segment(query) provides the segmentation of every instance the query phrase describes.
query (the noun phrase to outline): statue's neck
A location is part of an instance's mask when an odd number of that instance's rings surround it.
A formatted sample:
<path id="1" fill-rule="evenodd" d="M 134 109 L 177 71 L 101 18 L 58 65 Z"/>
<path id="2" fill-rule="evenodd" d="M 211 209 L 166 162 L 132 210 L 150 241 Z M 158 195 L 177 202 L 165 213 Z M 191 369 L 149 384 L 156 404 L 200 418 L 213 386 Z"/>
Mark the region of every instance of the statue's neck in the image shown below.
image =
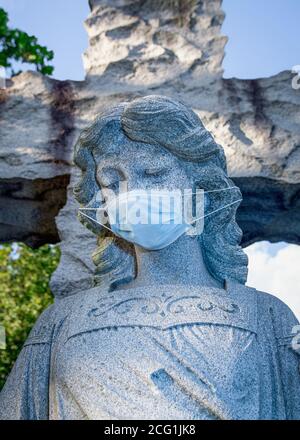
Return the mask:
<path id="1" fill-rule="evenodd" d="M 185 285 L 194 285 L 223 288 L 223 286 L 210 275 L 204 263 L 201 249 L 198 238 L 184 235 L 171 245 L 159 251 L 148 251 L 136 246 L 137 264 L 137 277 L 128 284 L 120 286 L 121 289 L 140 287 L 152 285 L 164 285 L 168 284 Z"/>

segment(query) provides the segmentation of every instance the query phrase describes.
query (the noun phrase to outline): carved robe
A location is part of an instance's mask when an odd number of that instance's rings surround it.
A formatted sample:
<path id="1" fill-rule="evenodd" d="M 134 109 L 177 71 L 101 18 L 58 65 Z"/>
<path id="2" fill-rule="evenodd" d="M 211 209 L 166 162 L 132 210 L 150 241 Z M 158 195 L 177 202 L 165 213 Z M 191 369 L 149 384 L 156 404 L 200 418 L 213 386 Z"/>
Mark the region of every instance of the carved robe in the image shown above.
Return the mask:
<path id="1" fill-rule="evenodd" d="M 5 419 L 300 419 L 300 391 L 299 356 L 292 347 L 293 329 L 298 322 L 288 307 L 275 297 L 243 286 L 227 290 L 186 286 L 158 286 L 151 288 L 120 290 L 108 294 L 96 288 L 58 301 L 42 315 L 28 338 L 0 396 L 0 418 Z"/>

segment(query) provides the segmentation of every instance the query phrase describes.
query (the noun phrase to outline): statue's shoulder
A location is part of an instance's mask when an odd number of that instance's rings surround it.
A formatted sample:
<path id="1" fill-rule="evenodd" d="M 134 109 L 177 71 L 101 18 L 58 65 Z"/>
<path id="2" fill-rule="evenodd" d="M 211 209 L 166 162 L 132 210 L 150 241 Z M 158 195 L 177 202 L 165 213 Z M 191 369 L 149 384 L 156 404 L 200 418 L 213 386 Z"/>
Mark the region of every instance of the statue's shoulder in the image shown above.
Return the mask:
<path id="1" fill-rule="evenodd" d="M 288 345 L 294 333 L 295 329 L 299 324 L 299 322 L 295 315 L 288 305 L 277 297 L 269 293 L 245 286 L 242 287 L 245 293 L 247 292 L 255 297 L 257 306 L 257 317 L 259 324 L 262 329 L 272 328 L 279 343 L 281 342 Z"/>
<path id="2" fill-rule="evenodd" d="M 54 303 L 42 312 L 42 313 L 31 330 L 27 339 L 25 342 L 24 346 L 32 345 L 37 344 L 50 344 L 52 336 L 53 330 L 54 325 L 55 327 L 55 308 Z"/>
<path id="3" fill-rule="evenodd" d="M 37 320 L 30 333 L 24 345 L 25 346 L 37 344 L 51 344 L 55 336 L 56 332 L 61 325 L 66 319 L 71 312 L 74 305 L 74 301 L 71 296 L 65 298 L 55 299 L 54 303 L 47 307 L 41 314 Z"/>
<path id="4" fill-rule="evenodd" d="M 290 320 L 298 321 L 293 312 L 287 304 L 283 301 L 277 297 L 272 294 L 262 291 L 256 290 L 259 308 L 267 310 L 276 317 L 280 315 L 281 316 Z"/>
<path id="5" fill-rule="evenodd" d="M 287 304 L 274 295 L 263 291 L 258 290 L 252 287 L 244 285 L 238 285 L 238 294 L 241 295 L 250 296 L 257 302 L 258 310 L 262 311 L 267 310 L 279 314 L 287 315 L 292 316 L 296 319 L 292 311 Z"/>
<path id="6" fill-rule="evenodd" d="M 77 318 L 81 308 L 86 303 L 94 304 L 101 293 L 101 289 L 97 288 L 94 288 L 89 290 L 83 291 L 76 294 L 65 297 L 55 299 L 54 303 L 47 307 L 41 314 L 37 320 L 25 342 L 24 346 L 39 344 L 51 344 L 56 336 L 59 332 L 59 330 L 63 323 Z"/>

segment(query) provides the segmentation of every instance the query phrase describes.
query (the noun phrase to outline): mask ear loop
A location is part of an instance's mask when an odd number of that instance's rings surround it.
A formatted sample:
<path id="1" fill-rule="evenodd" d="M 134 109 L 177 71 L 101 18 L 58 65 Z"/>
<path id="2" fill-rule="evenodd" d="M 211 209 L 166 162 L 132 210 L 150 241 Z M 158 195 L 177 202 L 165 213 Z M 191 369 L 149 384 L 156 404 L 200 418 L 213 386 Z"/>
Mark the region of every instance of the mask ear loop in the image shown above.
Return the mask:
<path id="1" fill-rule="evenodd" d="M 97 224 L 105 228 L 111 232 L 114 233 L 112 229 L 101 223 L 83 212 L 81 211 L 86 210 L 94 210 L 101 209 L 105 210 L 105 208 L 79 208 L 79 210 L 80 214 Z M 239 199 L 235 201 L 209 213 L 194 220 L 193 223 L 199 220 L 209 216 L 226 208 L 242 201 L 242 199 Z M 223 191 L 234 189 L 238 189 L 238 187 L 234 186 L 235 187 L 231 187 L 220 189 L 204 191 L 204 193 L 218 192 Z M 190 193 L 193 194 L 198 194 L 196 193 Z"/>
<path id="2" fill-rule="evenodd" d="M 115 233 L 110 228 L 105 225 L 101 223 L 97 220 L 93 218 L 81 211 L 85 209 L 87 210 L 91 210 L 104 209 L 102 208 L 79 208 L 80 215 L 84 216 L 85 217 L 94 222 L 102 227 L 103 227 L 110 231 L 110 232 Z"/>
<path id="3" fill-rule="evenodd" d="M 80 212 L 85 209 L 88 210 L 94 209 L 92 210 L 100 209 L 102 208 L 80 208 L 79 210 L 80 214 L 99 225 L 105 228 L 114 234 L 114 232 L 110 228 L 84 213 L 85 212 Z M 235 201 L 222 207 L 215 210 L 196 219 L 195 219 L 193 223 L 198 221 L 199 220 L 207 217 L 224 209 L 240 202 L 242 202 L 242 199 L 239 199 Z"/>
<path id="4" fill-rule="evenodd" d="M 239 199 L 235 201 L 222 207 L 217 209 L 194 220 L 194 222 L 198 221 L 199 220 L 209 216 L 215 213 L 227 208 L 227 207 L 231 206 L 240 202 L 242 202 L 242 199 Z"/>
<path id="5" fill-rule="evenodd" d="M 234 189 L 240 189 L 236 186 L 232 186 L 234 187 L 229 187 L 221 189 L 209 190 L 203 192 L 205 193 L 218 192 Z"/>

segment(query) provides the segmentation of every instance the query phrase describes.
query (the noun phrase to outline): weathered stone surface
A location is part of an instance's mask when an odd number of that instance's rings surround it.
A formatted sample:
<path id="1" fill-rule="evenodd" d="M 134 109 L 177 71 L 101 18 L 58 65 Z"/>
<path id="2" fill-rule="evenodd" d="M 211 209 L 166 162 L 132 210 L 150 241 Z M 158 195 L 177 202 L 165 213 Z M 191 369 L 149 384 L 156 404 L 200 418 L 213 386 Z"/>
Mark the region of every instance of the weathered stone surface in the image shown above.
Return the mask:
<path id="1" fill-rule="evenodd" d="M 292 88 L 292 73 L 285 71 L 271 78 L 256 80 L 245 80 L 231 79 L 222 81 L 217 102 L 213 110 L 209 109 L 209 114 L 203 114 L 206 125 L 214 134 L 217 141 L 224 146 L 230 175 L 242 190 L 244 201 L 238 214 L 238 220 L 244 232 L 243 244 L 246 245 L 258 240 L 285 241 L 296 244 L 300 242 L 300 106 L 300 93 Z"/>
<path id="2" fill-rule="evenodd" d="M 66 202 L 66 187 L 69 182 L 69 175 L 65 174 L 60 176 L 55 176 L 52 178 L 44 179 L 38 178 L 34 179 L 14 178 L 0 180 L 0 242 L 18 241 L 22 241 L 34 248 L 46 243 L 56 243 L 59 238 L 54 218 Z"/>
<path id="3" fill-rule="evenodd" d="M 37 178 L 46 179 L 70 173 L 71 146 L 68 141 L 74 127 L 73 118 L 73 91 L 71 82 L 60 82 L 49 78 L 35 72 L 25 72 L 7 81 L 7 88 L 1 90 L 0 125 L 1 131 L 0 146 L 1 150 L 0 165 L 1 178 L 17 178 L 32 179 Z"/>
<path id="4" fill-rule="evenodd" d="M 99 77 L 100 81 L 104 88 L 109 87 L 125 89 L 146 88 L 158 86 L 180 78 L 199 86 L 199 80 L 202 84 L 210 83 L 216 78 L 220 78 L 222 74 L 222 62 L 226 37 L 221 35 L 220 30 L 224 18 L 224 14 L 221 9 L 221 1 L 211 1 L 181 0 L 183 1 L 161 0 L 150 1 L 138 0 L 117 1 L 98 0 L 89 2 L 92 8 L 91 16 L 86 20 L 86 26 L 90 40 L 90 45 L 84 56 L 84 63 L 88 78 Z"/>
<path id="5" fill-rule="evenodd" d="M 78 177 L 74 173 L 71 164 L 72 149 L 79 130 L 88 124 L 105 106 L 150 94 L 161 94 L 179 99 L 194 109 L 225 150 L 230 175 L 241 188 L 245 199 L 238 213 L 239 223 L 244 232 L 244 245 L 263 239 L 272 241 L 283 240 L 293 243 L 300 243 L 300 210 L 299 206 L 300 164 L 300 91 L 292 88 L 292 72 L 283 72 L 270 78 L 254 80 L 222 79 L 222 65 L 226 38 L 220 34 L 224 16 L 219 0 L 191 1 L 180 2 L 170 1 L 153 3 L 129 0 L 90 0 L 92 11 L 85 24 L 91 41 L 84 58 L 87 76 L 84 82 L 58 82 L 34 73 L 25 73 L 15 77 L 2 96 L 0 127 L 1 169 L 1 194 L 6 194 L 1 204 L 1 240 L 19 239 L 34 244 L 58 240 L 53 218 L 63 204 L 66 196 L 67 176 L 71 176 L 67 203 L 57 220 L 62 249 L 62 264 L 54 275 L 52 283 L 54 293 L 59 295 L 94 285 L 93 268 L 90 255 L 95 246 L 95 238 L 83 229 L 76 218 L 77 205 L 72 196 L 72 188 Z M 10 183 L 20 179 L 26 179 L 26 188 L 30 187 L 31 194 L 36 194 L 37 179 L 43 179 L 44 198 L 33 211 L 35 196 L 31 200 L 23 199 L 16 205 Z M 47 188 L 58 201 L 57 208 L 46 208 Z M 30 218 L 31 230 L 23 232 L 22 218 Z M 11 202 L 15 207 L 16 215 L 7 214 L 5 208 Z M 57 184 L 60 188 L 59 192 L 50 189 Z"/>
<path id="6" fill-rule="evenodd" d="M 58 241 L 58 235 L 54 219 L 66 201 L 66 187 L 69 182 L 71 160 L 73 123 L 72 94 L 72 87 L 71 83 L 52 80 L 37 73 L 26 72 L 8 81 L 7 88 L 1 91 L 0 100 L 0 213 L 0 241 L 22 240 L 33 247 L 48 242 L 53 243 Z"/>

